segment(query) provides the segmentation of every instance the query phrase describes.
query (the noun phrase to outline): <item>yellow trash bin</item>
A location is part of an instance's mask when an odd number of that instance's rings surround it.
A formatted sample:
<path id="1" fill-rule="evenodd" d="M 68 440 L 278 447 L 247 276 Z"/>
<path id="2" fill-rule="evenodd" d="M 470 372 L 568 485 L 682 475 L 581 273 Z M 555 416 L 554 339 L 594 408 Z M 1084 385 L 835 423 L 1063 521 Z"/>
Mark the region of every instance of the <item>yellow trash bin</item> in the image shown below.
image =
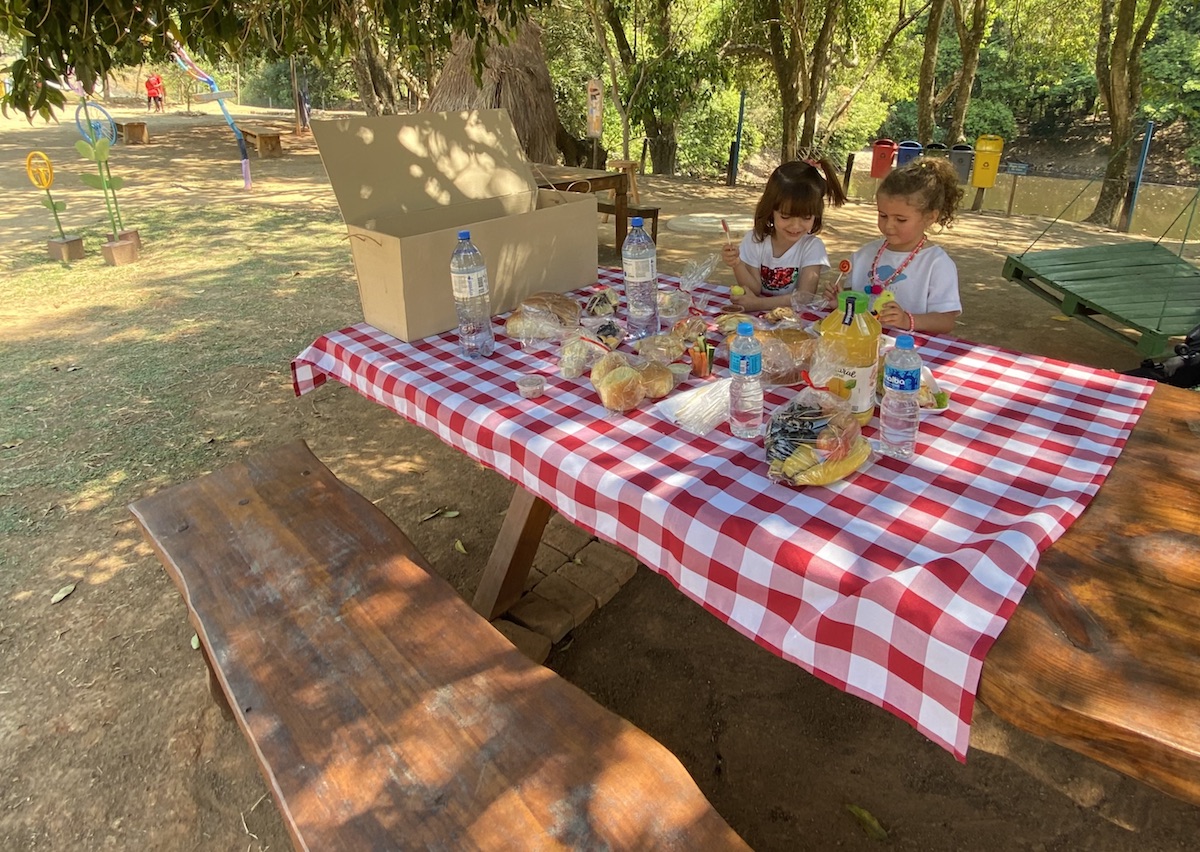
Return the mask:
<path id="1" fill-rule="evenodd" d="M 992 188 L 995 183 L 1003 148 L 1003 139 L 995 135 L 981 135 L 976 139 L 974 166 L 971 181 L 973 186 L 977 188 Z"/>

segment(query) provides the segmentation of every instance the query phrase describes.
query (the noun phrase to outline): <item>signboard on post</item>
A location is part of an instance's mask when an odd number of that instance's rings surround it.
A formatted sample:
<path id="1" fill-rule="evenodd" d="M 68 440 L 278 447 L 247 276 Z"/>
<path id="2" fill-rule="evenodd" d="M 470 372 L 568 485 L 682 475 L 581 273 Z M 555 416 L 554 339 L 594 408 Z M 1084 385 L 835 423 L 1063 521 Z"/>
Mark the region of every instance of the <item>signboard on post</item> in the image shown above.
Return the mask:
<path id="1" fill-rule="evenodd" d="M 603 127 L 603 87 L 599 79 L 594 78 L 587 83 L 587 138 L 597 139 L 601 138 Z"/>

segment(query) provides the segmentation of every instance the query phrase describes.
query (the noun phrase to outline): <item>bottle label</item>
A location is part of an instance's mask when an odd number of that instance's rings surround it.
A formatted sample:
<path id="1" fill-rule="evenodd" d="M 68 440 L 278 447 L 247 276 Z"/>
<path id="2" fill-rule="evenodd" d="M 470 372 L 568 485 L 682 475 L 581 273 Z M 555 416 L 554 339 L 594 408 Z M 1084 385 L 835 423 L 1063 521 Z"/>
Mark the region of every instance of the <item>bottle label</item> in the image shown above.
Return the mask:
<path id="1" fill-rule="evenodd" d="M 735 375 L 754 376 L 761 375 L 762 367 L 762 358 L 761 353 L 748 354 L 740 353 L 730 353 L 730 365 L 731 373 Z"/>
<path id="2" fill-rule="evenodd" d="M 920 369 L 900 369 L 890 365 L 885 365 L 884 376 L 884 388 L 906 392 L 919 390 L 921 373 Z"/>
<path id="3" fill-rule="evenodd" d="M 828 383 L 830 391 L 848 400 L 853 414 L 858 415 L 873 410 L 876 399 L 876 365 L 861 367 L 838 365 Z"/>
<path id="4" fill-rule="evenodd" d="M 476 273 L 451 273 L 452 286 L 455 299 L 467 299 L 488 294 L 489 290 L 486 270 Z"/>
<path id="5" fill-rule="evenodd" d="M 657 280 L 656 267 L 656 255 L 645 258 L 623 258 L 624 277 L 626 281 L 644 282 Z"/>

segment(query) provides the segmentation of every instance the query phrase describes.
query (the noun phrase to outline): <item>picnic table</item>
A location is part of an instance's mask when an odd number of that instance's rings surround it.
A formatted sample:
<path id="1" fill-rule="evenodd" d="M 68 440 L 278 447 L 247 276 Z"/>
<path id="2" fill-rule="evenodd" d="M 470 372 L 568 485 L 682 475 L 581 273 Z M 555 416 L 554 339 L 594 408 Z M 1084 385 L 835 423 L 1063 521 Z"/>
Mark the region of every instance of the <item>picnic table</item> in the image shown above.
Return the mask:
<path id="1" fill-rule="evenodd" d="M 1127 464 L 1121 488 L 1133 488 L 1151 462 L 1177 491 L 1195 495 L 1194 464 L 1164 464 L 1167 452 L 1184 446 L 1179 418 L 1192 408 L 1143 380 L 950 338 L 917 336 L 923 356 L 952 396 L 949 411 L 923 420 L 914 461 L 882 458 L 835 486 L 795 489 L 769 481 L 761 443 L 734 438 L 725 425 L 702 437 L 684 432 L 649 404 L 618 418 L 605 411 L 586 379 L 561 379 L 552 346 L 527 350 L 500 334 L 494 357 L 479 362 L 461 359 L 454 331 L 406 344 L 364 323 L 321 336 L 292 362 L 295 391 L 300 396 L 333 379 L 438 435 L 442 440 L 517 483 L 513 504 L 481 587 L 498 609 L 526 571 L 513 540 L 540 533 L 546 505 L 594 535 L 624 548 L 729 626 L 828 682 L 889 710 L 965 761 L 976 690 L 993 696 L 1002 714 L 1036 692 L 1051 710 L 1037 716 L 1045 735 L 1177 794 L 1200 801 L 1200 730 L 1173 708 L 1139 716 L 1133 727 L 1155 729 L 1132 749 L 1126 722 L 1072 703 L 1070 655 L 1056 654 L 1063 666 L 1041 665 L 1042 648 L 1027 642 L 1074 614 L 1071 641 L 1106 645 L 1108 655 L 1130 629 L 1111 634 L 1121 616 L 1089 611 L 1073 597 L 1089 576 L 1088 560 L 1102 561 L 1086 536 L 1056 545 L 1098 492 L 1130 436 L 1151 461 Z M 1168 632 L 1153 618 L 1139 625 L 1144 646 L 1170 635 L 1169 661 L 1117 654 L 1122 682 L 1154 681 L 1163 700 L 1187 693 L 1200 671 L 1200 583 L 1167 575 L 1160 562 L 1144 556 L 1127 570 L 1153 575 L 1155 589 L 1182 621 Z M 1017 611 L 1043 551 L 1064 553 L 1038 605 L 1008 648 L 1006 665 L 983 665 L 993 644 Z M 1154 517 L 1145 512 L 1130 516 L 1133 534 L 1174 536 L 1175 546 L 1200 552 L 1196 514 Z M 547 377 L 547 396 L 527 401 L 517 393 L 514 378 L 531 371 Z M 789 398 L 792 388 L 774 388 L 767 393 L 767 411 Z M 1125 510 L 1124 493 L 1106 494 L 1105 512 Z M 1090 521 L 1114 536 L 1123 528 L 1108 516 Z M 596 286 L 619 284 L 619 271 L 601 269 Z M 1149 428 L 1137 424 L 1152 392 L 1156 399 Z M 1089 713 L 1098 717 L 1092 726 L 1075 723 Z"/>
<path id="2" fill-rule="evenodd" d="M 628 233 L 628 203 L 629 181 L 628 175 L 621 171 L 614 172 L 571 166 L 563 166 L 539 163 L 534 165 L 534 175 L 539 187 L 556 189 L 563 191 L 600 193 L 614 191 L 613 211 L 615 226 L 615 245 L 620 248 Z"/>

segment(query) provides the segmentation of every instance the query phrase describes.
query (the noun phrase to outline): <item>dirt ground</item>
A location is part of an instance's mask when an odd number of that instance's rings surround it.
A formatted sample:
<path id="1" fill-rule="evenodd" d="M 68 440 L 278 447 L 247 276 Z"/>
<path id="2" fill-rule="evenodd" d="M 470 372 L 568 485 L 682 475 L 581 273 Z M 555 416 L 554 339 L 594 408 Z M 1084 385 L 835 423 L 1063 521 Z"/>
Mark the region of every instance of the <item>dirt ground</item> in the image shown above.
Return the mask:
<path id="1" fill-rule="evenodd" d="M 846 695 L 763 650 L 717 621 L 644 566 L 622 591 L 554 649 L 547 665 L 662 742 L 679 757 L 717 809 L 755 849 L 1058 850 L 1195 849 L 1200 810 L 1011 727 L 978 705 L 966 766 L 881 709 Z M 147 491 L 135 476 L 102 499 L 0 486 L 0 508 L 44 507 L 35 530 L 6 538 L 0 550 L 0 850 L 157 849 L 184 850 L 285 849 L 290 844 L 246 742 L 208 698 L 203 667 L 178 594 L 139 536 L 124 506 Z M 204 403 L 188 414 L 218 430 L 235 419 L 264 446 L 302 436 L 333 471 L 389 512 L 463 595 L 473 592 L 478 570 L 445 556 L 429 525 L 415 527 L 403 520 L 472 493 L 472 522 L 458 533 L 473 552 L 485 553 L 513 487 L 422 430 L 343 389 L 328 388 L 300 400 L 293 398 L 286 363 L 268 379 L 250 374 L 207 385 Z M 285 158 L 251 163 L 255 189 L 244 192 L 230 135 L 213 108 L 207 114 L 150 116 L 151 145 L 122 148 L 129 208 L 152 203 L 202 206 L 216 200 L 329 211 L 337 209 L 312 138 L 284 137 Z M 965 310 L 958 331 L 967 338 L 1107 368 L 1126 369 L 1141 360 L 1132 350 L 1070 319 L 1000 276 L 1003 258 L 1033 243 L 1049 221 L 968 214 L 939 240 L 959 264 Z M 24 176 L 24 155 L 39 148 L 63 163 L 73 158 L 74 127 L 0 120 L 1 263 L 43 251 L 47 214 Z M 686 260 L 718 249 L 720 235 L 687 225 L 686 215 L 749 216 L 758 191 L 646 176 L 640 180 L 644 201 L 661 206 L 660 263 L 665 272 L 677 272 Z M 835 261 L 875 235 L 873 205 L 860 200 L 828 214 L 825 239 Z M 1107 243 L 1124 238 L 1095 228 L 1060 223 L 1038 242 L 1039 248 Z M 31 337 L 54 332 L 53 319 L 29 323 L 0 309 L 8 334 Z M 889 831 L 887 841 L 870 840 L 846 805 L 867 809 Z M 602 264 L 615 261 L 612 225 L 597 224 Z M 252 440 L 224 447 L 220 463 L 254 449 Z M 336 326 L 361 320 L 357 302 L 348 299 Z M 52 606 L 51 595 L 67 582 L 79 583 L 71 598 Z M 19 461 L 7 447 L 0 454 L 0 477 Z M 345 242 L 330 247 L 353 275 Z M 88 217 L 86 204 L 71 204 L 69 217 Z M 61 197 L 71 202 L 84 191 L 64 185 Z M 866 179 L 850 187 L 856 197 L 871 190 Z"/>

